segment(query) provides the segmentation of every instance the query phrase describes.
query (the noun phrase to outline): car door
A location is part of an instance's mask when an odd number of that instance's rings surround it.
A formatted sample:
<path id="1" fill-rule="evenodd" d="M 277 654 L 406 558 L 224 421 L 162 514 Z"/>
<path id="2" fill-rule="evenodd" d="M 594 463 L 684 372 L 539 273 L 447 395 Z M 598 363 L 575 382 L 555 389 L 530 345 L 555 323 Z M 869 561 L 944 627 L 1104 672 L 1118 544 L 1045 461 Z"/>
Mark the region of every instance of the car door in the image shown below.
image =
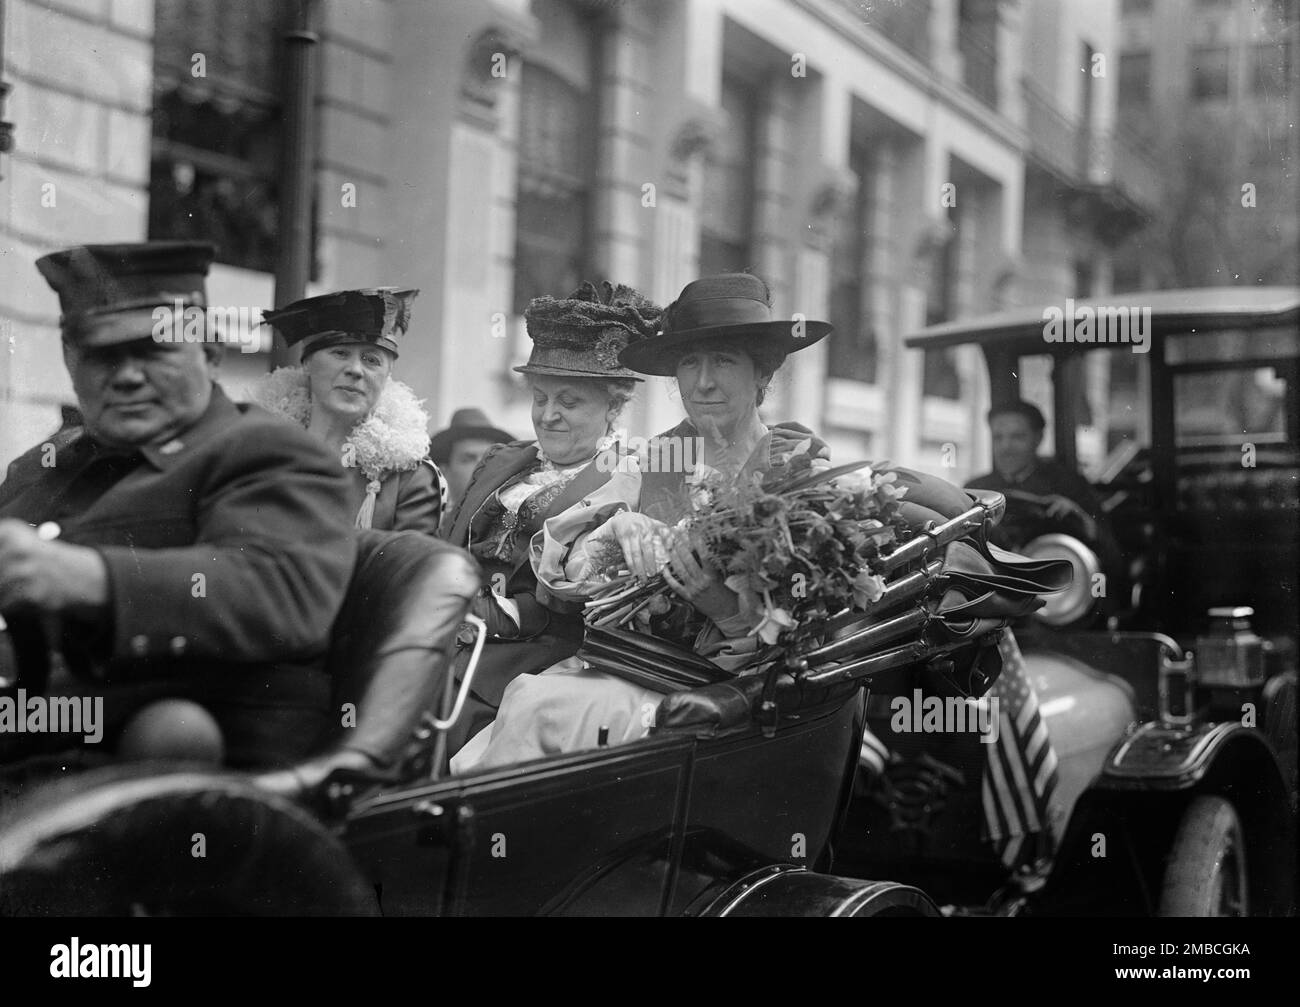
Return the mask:
<path id="1" fill-rule="evenodd" d="M 695 742 L 688 738 L 649 738 L 632 744 L 543 759 L 384 794 L 358 806 L 349 819 L 346 841 L 357 863 L 375 887 L 385 915 L 660 915 L 669 904 L 680 847 Z"/>

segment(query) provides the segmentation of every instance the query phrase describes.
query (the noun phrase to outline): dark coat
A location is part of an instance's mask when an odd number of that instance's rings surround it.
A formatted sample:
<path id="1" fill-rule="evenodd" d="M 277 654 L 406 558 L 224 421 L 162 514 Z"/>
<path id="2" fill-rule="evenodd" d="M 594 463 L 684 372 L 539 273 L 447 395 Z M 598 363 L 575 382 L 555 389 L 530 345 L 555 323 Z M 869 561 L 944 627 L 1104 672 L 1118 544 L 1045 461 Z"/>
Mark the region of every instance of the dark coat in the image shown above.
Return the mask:
<path id="1" fill-rule="evenodd" d="M 233 404 L 217 386 L 208 409 L 196 424 L 169 443 L 107 461 L 116 471 L 105 477 L 105 454 L 79 426 L 52 439 L 54 464 L 47 468 L 48 449 L 39 445 L 13 462 L 0 489 L 0 515 L 33 523 L 56 521 L 63 541 L 95 547 L 106 563 L 110 593 L 109 611 L 94 625 L 65 623 L 63 650 L 70 667 L 103 681 L 106 699 L 119 686 L 135 695 L 141 682 L 165 679 L 169 695 L 188 694 L 212 711 L 225 732 L 229 762 L 251 764 L 285 761 L 309 752 L 328 712 L 330 693 L 323 662 L 332 624 L 352 573 L 355 545 L 346 476 L 335 457 L 310 434 L 254 406 Z M 110 722 L 124 703 L 105 702 Z"/>
<path id="2" fill-rule="evenodd" d="M 532 534 L 542 521 L 573 506 L 611 477 L 593 461 L 567 484 L 552 503 L 541 512 L 535 528 L 520 529 L 514 555 L 509 563 L 496 563 L 479 557 L 485 592 L 504 582 L 504 594 L 519 604 L 520 632 L 514 639 L 491 638 L 482 655 L 472 691 L 492 707 L 499 706 L 506 685 L 520 674 L 537 673 L 576 653 L 584 635 L 580 609 L 570 606 L 564 611 L 542 605 L 537 598 L 537 580 L 527 551 Z M 483 506 L 499 488 L 534 465 L 538 458 L 536 442 L 517 441 L 493 446 L 480 461 L 455 511 L 444 524 L 444 536 L 452 545 L 468 548 L 485 531 L 489 520 Z"/>
<path id="3" fill-rule="evenodd" d="M 382 480 L 380 492 L 377 494 L 371 528 L 384 531 L 416 531 L 434 536 L 438 535 L 448 493 L 443 475 L 430 460 L 425 459 L 415 469 L 392 473 Z M 349 507 L 354 519 L 365 498 L 368 479 L 360 469 L 351 469 L 348 490 Z"/>
<path id="4" fill-rule="evenodd" d="M 967 488 L 990 490 L 1006 493 L 1018 491 L 1043 497 L 1061 495 L 1079 505 L 1096 523 L 1097 537 L 1088 543 L 1097 553 L 1103 571 L 1112 585 L 1125 585 L 1127 578 L 1127 563 L 1100 498 L 1081 474 L 1051 458 L 1038 457 L 1027 475 L 1017 482 L 1007 479 L 995 470 L 968 481 Z M 1009 500 L 1006 514 L 990 536 L 994 543 L 1013 551 L 1022 549 L 1039 535 L 1062 530 L 1074 535 L 1082 535 L 1083 529 L 1074 523 L 1053 521 L 1017 505 L 1017 501 Z M 1096 610 L 1108 615 L 1121 611 L 1127 590 L 1106 590 L 1098 602 Z"/>
<path id="5" fill-rule="evenodd" d="M 674 467 L 666 471 L 646 471 L 643 476 L 640 502 L 638 508 L 640 512 L 671 525 L 692 513 L 683 469 Z M 809 452 L 812 457 L 829 458 L 829 450 L 826 444 L 805 426 L 794 422 L 778 422 L 769 427 L 769 434 L 761 441 L 736 478 L 740 480 L 755 472 L 767 472 L 778 459 L 792 453 L 802 441 L 810 441 Z M 699 434 L 689 419 L 684 419 L 676 426 L 656 436 L 655 440 L 667 440 L 679 443 L 698 438 Z M 663 456 L 672 457 L 666 451 Z"/>
<path id="6" fill-rule="evenodd" d="M 1027 476 L 1017 482 L 1007 479 L 995 470 L 970 480 L 967 484 L 968 488 L 998 491 L 1016 490 L 1040 496 L 1061 495 L 1075 502 L 1094 520 L 1103 525 L 1108 521 L 1100 500 L 1086 479 L 1077 472 L 1051 458 L 1037 458 Z M 1017 516 L 1010 514 L 1003 520 L 1001 528 L 1004 533 L 1011 532 Z"/>

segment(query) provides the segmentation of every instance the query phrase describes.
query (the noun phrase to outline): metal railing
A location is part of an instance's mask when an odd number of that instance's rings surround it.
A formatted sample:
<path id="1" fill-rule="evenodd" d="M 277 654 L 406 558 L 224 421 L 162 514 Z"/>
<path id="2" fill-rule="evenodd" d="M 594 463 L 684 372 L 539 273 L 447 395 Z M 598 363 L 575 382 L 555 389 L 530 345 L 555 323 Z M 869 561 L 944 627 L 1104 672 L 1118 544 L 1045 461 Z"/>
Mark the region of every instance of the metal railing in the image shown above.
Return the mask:
<path id="1" fill-rule="evenodd" d="M 1079 182 L 1087 179 L 1087 132 L 1065 116 L 1051 99 L 1037 90 L 1026 81 L 1022 89 L 1031 154 L 1049 169 L 1068 181 Z"/>
<path id="2" fill-rule="evenodd" d="M 1153 208 L 1160 204 L 1164 183 L 1164 176 L 1157 162 L 1147 150 L 1147 144 L 1135 135 L 1121 129 L 1115 132 L 1111 143 L 1112 161 L 1112 176 L 1116 185 L 1135 202 L 1144 207 Z"/>
<path id="3" fill-rule="evenodd" d="M 1093 131 L 1065 116 L 1053 100 L 1025 80 L 1022 88 L 1031 156 L 1068 183 L 1076 185 L 1112 185 L 1138 205 L 1150 208 L 1158 204 L 1162 186 L 1160 169 L 1136 135 L 1121 129 L 1104 132 Z"/>

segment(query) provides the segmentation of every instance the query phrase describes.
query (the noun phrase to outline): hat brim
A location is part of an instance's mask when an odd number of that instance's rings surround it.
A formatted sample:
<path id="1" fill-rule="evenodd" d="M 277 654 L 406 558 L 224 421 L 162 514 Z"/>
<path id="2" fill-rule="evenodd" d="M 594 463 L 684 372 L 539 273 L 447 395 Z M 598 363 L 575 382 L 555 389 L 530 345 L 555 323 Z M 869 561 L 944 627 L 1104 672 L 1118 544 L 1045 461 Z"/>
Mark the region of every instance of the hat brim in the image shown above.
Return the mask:
<path id="1" fill-rule="evenodd" d="M 706 327 L 658 335 L 629 344 L 619 355 L 619 363 L 642 374 L 676 377 L 676 362 L 689 344 L 703 344 L 741 337 L 753 338 L 762 345 L 788 354 L 799 351 L 825 338 L 832 330 L 832 324 L 821 321 L 803 321 L 803 335 L 793 334 L 797 322 L 784 320 L 761 323 L 744 323 Z"/>
<path id="2" fill-rule="evenodd" d="M 507 443 L 517 439 L 511 434 L 492 426 L 457 426 L 441 430 L 432 437 L 430 443 L 429 455 L 437 464 L 442 464 L 449 460 L 451 452 L 457 442 L 468 440 L 484 440 L 494 443 Z"/>
<path id="3" fill-rule="evenodd" d="M 612 371 L 586 371 L 545 365 L 525 364 L 513 368 L 514 371 L 521 373 L 548 376 L 610 380 L 627 380 L 644 381 L 643 377 L 631 370 L 624 368 Z"/>
<path id="4" fill-rule="evenodd" d="M 142 341 L 177 343 L 191 342 L 204 343 L 225 342 L 213 333 L 210 339 L 205 307 L 198 305 L 188 306 L 200 312 L 198 339 L 192 331 L 191 338 L 185 338 L 186 319 L 175 316 L 172 305 L 159 305 L 155 307 L 140 307 L 119 311 L 102 312 L 83 317 L 71 328 L 65 326 L 62 330 L 63 342 L 82 348 L 96 348 Z M 166 322 L 166 328 L 160 328 L 161 322 Z"/>
<path id="5" fill-rule="evenodd" d="M 320 350 L 343 346 L 361 345 L 385 350 L 395 359 L 400 357 L 396 342 L 386 337 L 376 339 L 363 337 L 352 333 L 338 333 L 325 336 L 309 336 L 288 345 L 297 345 L 301 347 L 300 359 L 304 360 L 311 355 Z"/>

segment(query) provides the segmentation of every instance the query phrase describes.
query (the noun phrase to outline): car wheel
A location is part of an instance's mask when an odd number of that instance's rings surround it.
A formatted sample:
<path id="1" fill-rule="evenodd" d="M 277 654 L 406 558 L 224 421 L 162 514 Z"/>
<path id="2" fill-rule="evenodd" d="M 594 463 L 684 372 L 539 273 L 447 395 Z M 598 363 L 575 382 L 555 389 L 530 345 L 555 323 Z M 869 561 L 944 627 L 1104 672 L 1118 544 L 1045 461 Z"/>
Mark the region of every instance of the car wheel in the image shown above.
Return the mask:
<path id="1" fill-rule="evenodd" d="M 235 915 L 355 915 L 376 913 L 374 892 L 363 883 L 348 854 L 331 832 L 308 812 L 286 800 L 262 792 L 241 776 L 137 763 L 97 770 L 41 787 L 8 812 L 0 829 L 0 915 L 118 916 Z"/>
<path id="2" fill-rule="evenodd" d="M 1247 866 L 1241 824 L 1233 805 L 1226 799 L 1216 796 L 1199 796 L 1190 803 L 1181 819 L 1167 862 L 1158 911 L 1160 917 L 1198 917 L 1245 916 L 1248 912 Z"/>

